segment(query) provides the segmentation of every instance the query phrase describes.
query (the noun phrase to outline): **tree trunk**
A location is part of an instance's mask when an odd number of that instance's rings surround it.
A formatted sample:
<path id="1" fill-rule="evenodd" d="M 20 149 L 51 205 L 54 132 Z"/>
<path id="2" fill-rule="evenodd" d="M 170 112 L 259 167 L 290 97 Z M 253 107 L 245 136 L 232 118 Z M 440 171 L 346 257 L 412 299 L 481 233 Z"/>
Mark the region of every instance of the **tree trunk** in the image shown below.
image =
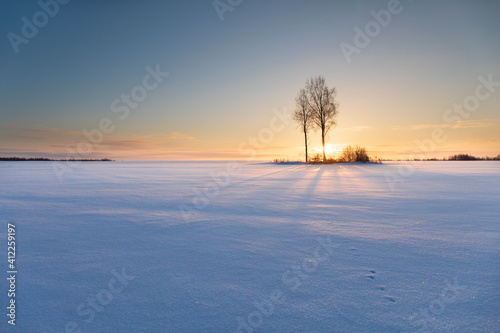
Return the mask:
<path id="1" fill-rule="evenodd" d="M 305 135 L 305 160 L 307 164 L 308 162 L 308 148 L 307 139 L 307 135 Z"/>
<path id="2" fill-rule="evenodd" d="M 308 147 L 307 134 L 307 130 L 308 129 L 304 128 L 305 144 L 305 160 L 307 164 L 308 162 Z"/>
<path id="3" fill-rule="evenodd" d="M 325 146 L 325 132 L 323 127 L 322 130 L 322 139 L 323 155 L 323 163 L 327 162 L 326 161 Z"/>

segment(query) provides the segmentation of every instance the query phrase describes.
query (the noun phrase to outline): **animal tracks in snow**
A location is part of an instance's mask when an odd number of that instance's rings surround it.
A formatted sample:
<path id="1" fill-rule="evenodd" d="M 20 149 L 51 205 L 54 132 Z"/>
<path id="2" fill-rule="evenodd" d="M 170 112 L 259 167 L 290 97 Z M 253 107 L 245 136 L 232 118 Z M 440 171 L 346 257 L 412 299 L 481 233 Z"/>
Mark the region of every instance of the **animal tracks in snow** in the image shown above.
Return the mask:
<path id="1" fill-rule="evenodd" d="M 364 276 L 369 280 L 376 280 L 376 276 L 377 272 L 374 270 L 369 270 L 367 275 Z M 384 299 L 393 303 L 396 303 L 396 299 L 394 297 L 390 296 L 384 296 Z M 383 286 L 379 286 L 375 288 L 380 291 L 385 292 L 387 288 Z"/>

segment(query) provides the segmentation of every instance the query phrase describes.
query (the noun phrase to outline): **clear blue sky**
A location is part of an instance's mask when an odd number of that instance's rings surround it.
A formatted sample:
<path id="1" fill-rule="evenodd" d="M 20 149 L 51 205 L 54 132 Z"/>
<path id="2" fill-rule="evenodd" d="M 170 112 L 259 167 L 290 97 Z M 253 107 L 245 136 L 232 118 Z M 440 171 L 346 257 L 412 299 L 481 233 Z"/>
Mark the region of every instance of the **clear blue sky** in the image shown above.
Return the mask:
<path id="1" fill-rule="evenodd" d="M 500 86 L 477 107 L 457 130 L 442 119 L 446 110 L 475 92 L 479 75 L 500 81 L 500 1 L 401 1 L 399 13 L 348 63 L 339 45 L 343 42 L 354 45 L 355 27 L 361 28 L 374 19 L 369 12 L 387 9 L 388 1 L 245 1 L 226 13 L 222 22 L 211 1 L 71 1 L 60 8 L 27 44 L 20 44 L 16 54 L 7 35 L 12 32 L 22 37 L 23 16 L 32 22 L 34 14 L 42 10 L 36 1 L 2 1 L 0 5 L 0 155 L 47 156 L 64 156 L 68 148 L 86 140 L 81 131 L 95 129 L 102 118 L 110 118 L 116 128 L 93 148 L 93 156 L 108 156 L 119 159 L 148 159 L 239 158 L 238 145 L 268 126 L 274 109 L 293 109 L 294 97 L 307 78 L 321 74 L 326 77 L 328 84 L 337 88 L 340 111 L 337 128 L 328 136 L 333 151 L 347 144 L 362 144 L 377 155 L 397 157 L 416 150 L 416 140 L 430 139 L 433 128 L 444 128 L 448 140 L 437 145 L 429 154 L 440 156 L 463 151 L 492 156 L 500 153 Z M 148 67 L 158 66 L 170 75 L 121 121 L 111 109 L 112 102 L 142 83 Z M 291 123 L 258 150 L 260 159 L 281 156 L 296 157 L 301 153 L 302 136 Z M 320 146 L 315 136 L 312 146 Z"/>

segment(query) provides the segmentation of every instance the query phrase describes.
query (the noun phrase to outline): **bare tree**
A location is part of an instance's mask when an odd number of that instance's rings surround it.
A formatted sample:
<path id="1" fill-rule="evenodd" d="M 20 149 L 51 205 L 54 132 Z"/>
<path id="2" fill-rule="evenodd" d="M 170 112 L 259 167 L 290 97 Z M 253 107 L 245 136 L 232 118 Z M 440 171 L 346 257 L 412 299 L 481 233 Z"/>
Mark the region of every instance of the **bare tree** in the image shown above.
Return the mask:
<path id="1" fill-rule="evenodd" d="M 317 76 L 319 77 L 307 79 L 306 86 L 307 98 L 310 109 L 312 115 L 312 119 L 317 128 L 321 129 L 321 133 L 323 152 L 323 162 L 326 162 L 325 143 L 325 139 L 328 132 L 332 127 L 336 125 L 336 118 L 338 111 L 338 104 L 335 99 L 336 97 L 336 89 L 334 88 L 329 89 L 325 82 L 325 78 L 322 76 Z"/>
<path id="2" fill-rule="evenodd" d="M 296 108 L 293 114 L 293 118 L 299 125 L 304 134 L 305 150 L 305 158 L 306 164 L 308 161 L 308 132 L 311 128 L 313 124 L 312 121 L 312 116 L 311 109 L 309 105 L 307 93 L 305 89 L 301 89 L 299 93 L 295 99 Z"/>

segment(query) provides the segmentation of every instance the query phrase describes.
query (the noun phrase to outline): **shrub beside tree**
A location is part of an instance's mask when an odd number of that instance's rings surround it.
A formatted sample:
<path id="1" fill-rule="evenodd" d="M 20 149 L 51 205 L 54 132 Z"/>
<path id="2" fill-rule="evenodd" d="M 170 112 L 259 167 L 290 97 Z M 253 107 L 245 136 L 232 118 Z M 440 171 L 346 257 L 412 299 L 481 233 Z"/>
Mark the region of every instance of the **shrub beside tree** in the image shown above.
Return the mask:
<path id="1" fill-rule="evenodd" d="M 348 145 L 350 146 L 345 147 L 337 160 L 337 162 L 363 162 L 365 163 L 370 161 L 370 159 L 368 155 L 365 147 L 356 146 L 352 146 Z"/>

